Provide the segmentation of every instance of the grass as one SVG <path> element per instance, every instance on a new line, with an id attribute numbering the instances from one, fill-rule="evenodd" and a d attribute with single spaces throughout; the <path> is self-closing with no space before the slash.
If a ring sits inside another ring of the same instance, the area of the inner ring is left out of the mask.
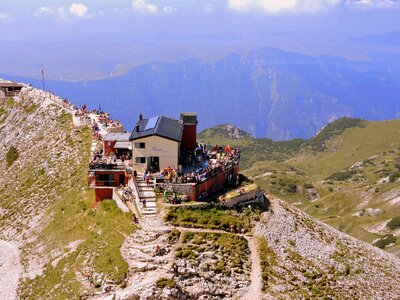
<path id="1" fill-rule="evenodd" d="M 202 205 L 200 206 L 176 206 L 170 207 L 166 216 L 166 220 L 176 226 L 191 227 L 223 230 L 230 231 L 230 227 L 232 224 L 238 229 L 243 227 L 246 232 L 250 232 L 253 226 L 251 222 L 254 217 L 257 220 L 259 213 L 248 210 L 239 211 L 231 209 L 224 209 L 218 208 L 212 205 Z"/>
<path id="2" fill-rule="evenodd" d="M 177 284 L 175 280 L 171 279 L 163 278 L 159 278 L 156 282 L 156 286 L 160 288 L 166 288 L 164 287 L 173 288 L 177 285 L 175 284 Z"/>
<path id="3" fill-rule="evenodd" d="M 387 227 L 392 230 L 396 230 L 396 229 L 400 228 L 400 216 L 397 216 L 393 218 L 388 222 Z"/>
<path id="4" fill-rule="evenodd" d="M 215 256 L 209 268 L 215 273 L 221 273 L 227 277 L 233 273 L 241 273 L 250 266 L 248 265 L 249 249 L 246 239 L 240 236 L 229 234 L 191 232 L 183 232 L 182 247 L 177 249 L 175 256 L 179 259 L 186 259 L 190 261 L 198 260 L 201 254 L 205 252 L 213 252 Z"/>
<path id="5" fill-rule="evenodd" d="M 39 106 L 36 104 L 30 104 L 32 105 L 25 106 L 23 107 L 24 111 L 26 114 L 30 114 L 36 111 Z"/>
<path id="6" fill-rule="evenodd" d="M 276 272 L 274 268 L 277 264 L 277 259 L 276 255 L 270 247 L 269 249 L 267 242 L 265 238 L 258 238 L 258 249 L 260 260 L 261 273 L 262 279 L 262 290 L 265 291 L 270 287 L 271 283 L 275 283 L 275 278 Z"/>
<path id="7" fill-rule="evenodd" d="M 13 146 L 11 146 L 7 152 L 6 157 L 7 166 L 8 168 L 19 158 L 20 154 L 17 148 Z"/>
<path id="8" fill-rule="evenodd" d="M 99 280 L 93 283 L 101 289 L 101 280 L 106 279 L 114 282 L 121 283 L 125 280 L 129 267 L 120 254 L 120 248 L 125 236 L 129 235 L 135 228 L 130 222 L 130 215 L 122 212 L 112 200 L 103 200 L 98 207 L 94 208 L 94 191 L 87 188 L 87 163 L 89 159 L 89 151 L 91 139 L 91 133 L 89 128 L 76 128 L 72 126 L 71 115 L 63 114 L 57 118 L 64 130 L 69 133 L 80 158 L 80 164 L 74 159 L 62 163 L 65 171 L 67 165 L 70 171 L 61 173 L 50 181 L 51 185 L 46 184 L 50 179 L 43 168 L 36 168 L 34 173 L 26 178 L 25 182 L 18 191 L 22 197 L 25 192 L 28 196 L 34 188 L 36 193 L 45 190 L 50 194 L 55 190 L 60 196 L 60 200 L 47 203 L 48 210 L 45 215 L 50 217 L 48 223 L 38 234 L 37 239 L 23 248 L 21 255 L 24 265 L 30 257 L 31 252 L 41 248 L 42 254 L 52 253 L 58 261 L 54 259 L 45 265 L 42 274 L 32 279 L 21 280 L 19 288 L 19 298 L 24 299 L 76 299 L 96 290 L 95 288 L 84 288 L 78 280 L 77 273 L 82 275 L 88 270 L 94 274 L 98 274 Z M 74 252 L 68 246 L 74 242 L 80 243 Z"/>

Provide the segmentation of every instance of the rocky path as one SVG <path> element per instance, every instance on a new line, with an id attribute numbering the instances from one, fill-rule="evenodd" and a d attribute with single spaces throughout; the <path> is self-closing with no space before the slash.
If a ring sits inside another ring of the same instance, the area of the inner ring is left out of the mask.
<path id="1" fill-rule="evenodd" d="M 0 241 L 0 299 L 16 299 L 16 290 L 18 286 L 19 276 L 22 270 L 20 263 L 20 256 L 18 247 L 12 243 L 1 240 Z"/>
<path id="2" fill-rule="evenodd" d="M 247 239 L 251 255 L 252 269 L 250 276 L 251 284 L 250 284 L 248 292 L 244 295 L 243 299 L 246 300 L 262 299 L 262 279 L 260 262 L 260 258 L 258 252 L 258 248 L 257 243 L 254 237 L 247 237 Z"/>

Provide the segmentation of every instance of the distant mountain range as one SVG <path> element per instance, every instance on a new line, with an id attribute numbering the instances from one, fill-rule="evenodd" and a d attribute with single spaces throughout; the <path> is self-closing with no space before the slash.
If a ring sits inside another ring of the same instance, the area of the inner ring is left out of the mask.
<path id="1" fill-rule="evenodd" d="M 310 138 L 324 125 L 342 116 L 358 117 L 370 120 L 390 119 L 400 116 L 400 59 L 399 55 L 377 56 L 367 61 L 351 61 L 338 57 L 313 57 L 270 48 L 263 48 L 249 52 L 230 55 L 220 60 L 210 63 L 188 60 L 176 63 L 155 62 L 134 68 L 125 75 L 108 79 L 79 82 L 47 81 L 47 86 L 51 91 L 68 99 L 78 105 L 85 103 L 94 108 L 101 107 L 123 122 L 128 128 L 132 128 L 137 120 L 139 113 L 149 116 L 160 114 L 178 117 L 181 111 L 197 111 L 199 121 L 199 130 L 219 124 L 231 123 L 243 129 L 256 137 L 266 137 L 276 140 L 287 140 L 293 138 Z M 30 83 L 41 88 L 41 80 L 12 77 L 11 79 Z"/>

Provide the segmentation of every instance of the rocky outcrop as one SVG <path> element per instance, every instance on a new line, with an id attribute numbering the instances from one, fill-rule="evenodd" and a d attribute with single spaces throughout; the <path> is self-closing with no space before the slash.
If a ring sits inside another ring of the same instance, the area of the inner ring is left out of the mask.
<path id="1" fill-rule="evenodd" d="M 270 211 L 264 214 L 256 227 L 255 233 L 266 240 L 269 250 L 268 256 L 270 265 L 268 278 L 265 282 L 266 292 L 269 296 L 281 299 L 306 299 L 313 296 L 338 298 L 391 299 L 396 299 L 400 293 L 400 260 L 396 257 L 368 244 L 355 239 L 313 218 L 290 205 L 282 201 L 275 199 L 271 201 Z"/>

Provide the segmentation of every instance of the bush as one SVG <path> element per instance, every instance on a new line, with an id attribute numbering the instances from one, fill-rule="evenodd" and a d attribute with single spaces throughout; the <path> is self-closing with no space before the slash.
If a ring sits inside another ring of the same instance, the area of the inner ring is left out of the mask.
<path id="1" fill-rule="evenodd" d="M 375 243 L 374 245 L 381 249 L 383 249 L 388 245 L 394 243 L 396 243 L 396 238 L 392 235 L 388 235 L 383 238 Z"/>
<path id="2" fill-rule="evenodd" d="M 344 181 L 351 178 L 352 177 L 352 173 L 348 171 L 340 171 L 342 172 L 338 172 L 334 173 L 327 178 L 327 179 L 339 181 Z"/>
<path id="3" fill-rule="evenodd" d="M 176 286 L 176 281 L 172 279 L 163 278 L 159 278 L 156 282 L 156 286 L 160 288 L 169 287 L 167 288 L 172 288 Z"/>
<path id="4" fill-rule="evenodd" d="M 304 183 L 303 186 L 305 189 L 312 189 L 313 187 L 313 185 L 309 183 Z"/>
<path id="5" fill-rule="evenodd" d="M 18 159 L 20 154 L 19 153 L 18 149 L 17 149 L 13 146 L 11 146 L 8 151 L 6 155 L 7 168 L 8 167 L 9 167 Z"/>
<path id="6" fill-rule="evenodd" d="M 288 189 L 289 192 L 292 193 L 296 193 L 297 191 L 297 186 L 294 184 L 289 184 Z"/>
<path id="7" fill-rule="evenodd" d="M 392 230 L 394 230 L 398 228 L 400 228 L 400 216 L 398 216 L 393 218 L 387 223 L 387 227 Z"/>
<path id="8" fill-rule="evenodd" d="M 392 183 L 396 181 L 398 177 L 399 179 L 400 175 L 400 172 L 395 172 L 397 173 L 394 173 L 389 176 L 389 182 Z"/>

